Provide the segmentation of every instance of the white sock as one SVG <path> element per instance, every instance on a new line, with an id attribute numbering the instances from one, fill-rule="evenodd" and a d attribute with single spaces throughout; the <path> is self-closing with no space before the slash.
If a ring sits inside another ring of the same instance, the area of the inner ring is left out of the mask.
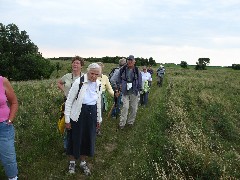
<path id="1" fill-rule="evenodd" d="M 9 180 L 17 180 L 19 178 L 17 176 L 13 178 L 9 178 Z"/>
<path id="2" fill-rule="evenodd" d="M 75 164 L 75 161 L 71 161 L 69 162 Z"/>
<path id="3" fill-rule="evenodd" d="M 80 164 L 81 166 L 87 163 L 85 161 L 81 161 Z"/>

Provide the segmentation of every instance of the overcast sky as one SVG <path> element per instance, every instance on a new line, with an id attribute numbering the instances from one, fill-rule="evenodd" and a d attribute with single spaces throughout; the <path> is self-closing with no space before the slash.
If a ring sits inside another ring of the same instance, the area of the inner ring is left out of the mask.
<path id="1" fill-rule="evenodd" d="M 157 63 L 179 63 L 184 60 L 189 64 L 195 65 L 197 60 L 204 57 L 210 58 L 210 65 L 217 66 L 215 65 L 225 66 L 240 62 L 240 0 L 0 0 L 0 22 L 6 25 L 13 23 L 17 25 L 20 31 L 25 30 L 34 44 L 36 44 L 44 57 L 74 56 L 77 55 L 84 57 L 127 56 L 132 54 L 136 57 L 140 57 L 147 58 L 152 57 Z"/>

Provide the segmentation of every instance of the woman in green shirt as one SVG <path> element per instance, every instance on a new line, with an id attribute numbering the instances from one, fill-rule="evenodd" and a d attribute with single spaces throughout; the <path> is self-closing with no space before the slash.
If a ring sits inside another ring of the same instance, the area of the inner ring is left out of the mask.
<path id="1" fill-rule="evenodd" d="M 84 60 L 83 58 L 79 56 L 75 56 L 72 60 L 72 65 L 71 63 L 72 68 L 72 72 L 70 73 L 65 74 L 62 78 L 58 80 L 57 84 L 59 89 L 64 93 L 64 102 L 66 101 L 69 91 L 74 81 L 78 78 L 84 75 L 81 71 L 81 70 L 84 65 Z M 64 152 L 66 152 L 67 144 L 67 139 L 66 132 L 64 132 Z M 65 102 L 64 104 L 63 102 L 62 109 L 62 113 L 64 113 Z"/>

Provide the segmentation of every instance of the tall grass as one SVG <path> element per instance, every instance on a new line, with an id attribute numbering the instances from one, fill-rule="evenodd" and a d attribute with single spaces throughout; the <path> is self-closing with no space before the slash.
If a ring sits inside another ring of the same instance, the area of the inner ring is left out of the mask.
<path id="1" fill-rule="evenodd" d="M 240 132 L 239 114 L 240 110 L 240 89 L 239 72 L 228 70 L 222 68 L 220 69 L 213 69 L 209 71 L 180 70 L 168 69 L 168 82 L 166 97 L 166 120 L 168 125 L 165 131 L 168 144 L 159 151 L 166 152 L 160 157 L 153 157 L 157 162 L 157 167 L 159 176 L 171 179 L 176 179 L 180 178 L 187 179 L 240 179 L 240 158 L 239 154 Z M 167 150 L 163 151 L 165 147 Z"/>
<path id="2" fill-rule="evenodd" d="M 56 87 L 56 76 L 61 77 L 71 67 L 66 65 L 49 80 L 21 82 L 12 82 L 19 101 L 19 111 L 15 122 L 17 159 L 19 168 L 19 179 L 26 179 L 132 179 L 240 179 L 240 125 L 239 121 L 240 109 L 240 83 L 239 78 L 240 72 L 225 68 L 215 68 L 204 71 L 196 71 L 192 69 L 184 69 L 172 67 L 168 67 L 162 88 L 157 87 L 155 78 L 149 94 L 149 105 L 145 108 L 139 107 L 135 125 L 133 128 L 128 127 L 122 131 L 117 130 L 119 119 L 107 119 L 108 112 L 104 113 L 104 120 L 101 128 L 103 136 L 97 137 L 95 157 L 87 159 L 92 170 L 92 176 L 88 178 L 83 175 L 77 166 L 77 173 L 71 176 L 67 173 L 68 161 L 66 156 L 62 155 L 63 145 L 63 139 L 57 130 L 57 120 L 60 114 L 59 109 L 62 102 L 62 94 Z M 108 74 L 114 64 L 105 64 L 104 74 Z M 0 168 L 0 179 L 6 179 L 2 168 Z M 111 97 L 108 104 L 112 105 Z"/>

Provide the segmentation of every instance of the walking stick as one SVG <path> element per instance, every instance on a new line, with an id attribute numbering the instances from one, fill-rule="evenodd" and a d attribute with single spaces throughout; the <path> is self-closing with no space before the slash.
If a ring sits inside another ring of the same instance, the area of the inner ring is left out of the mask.
<path id="1" fill-rule="evenodd" d="M 117 110 L 118 106 L 118 100 L 119 92 L 117 89 L 114 94 L 114 102 L 108 114 L 108 117 L 107 118 L 108 120 L 114 107 L 116 108 L 116 120 L 118 116 L 118 111 L 117 113 L 118 109 Z"/>
<path id="2" fill-rule="evenodd" d="M 112 111 L 115 105 L 115 104 L 114 102 L 108 114 L 107 119 L 109 119 Z"/>

